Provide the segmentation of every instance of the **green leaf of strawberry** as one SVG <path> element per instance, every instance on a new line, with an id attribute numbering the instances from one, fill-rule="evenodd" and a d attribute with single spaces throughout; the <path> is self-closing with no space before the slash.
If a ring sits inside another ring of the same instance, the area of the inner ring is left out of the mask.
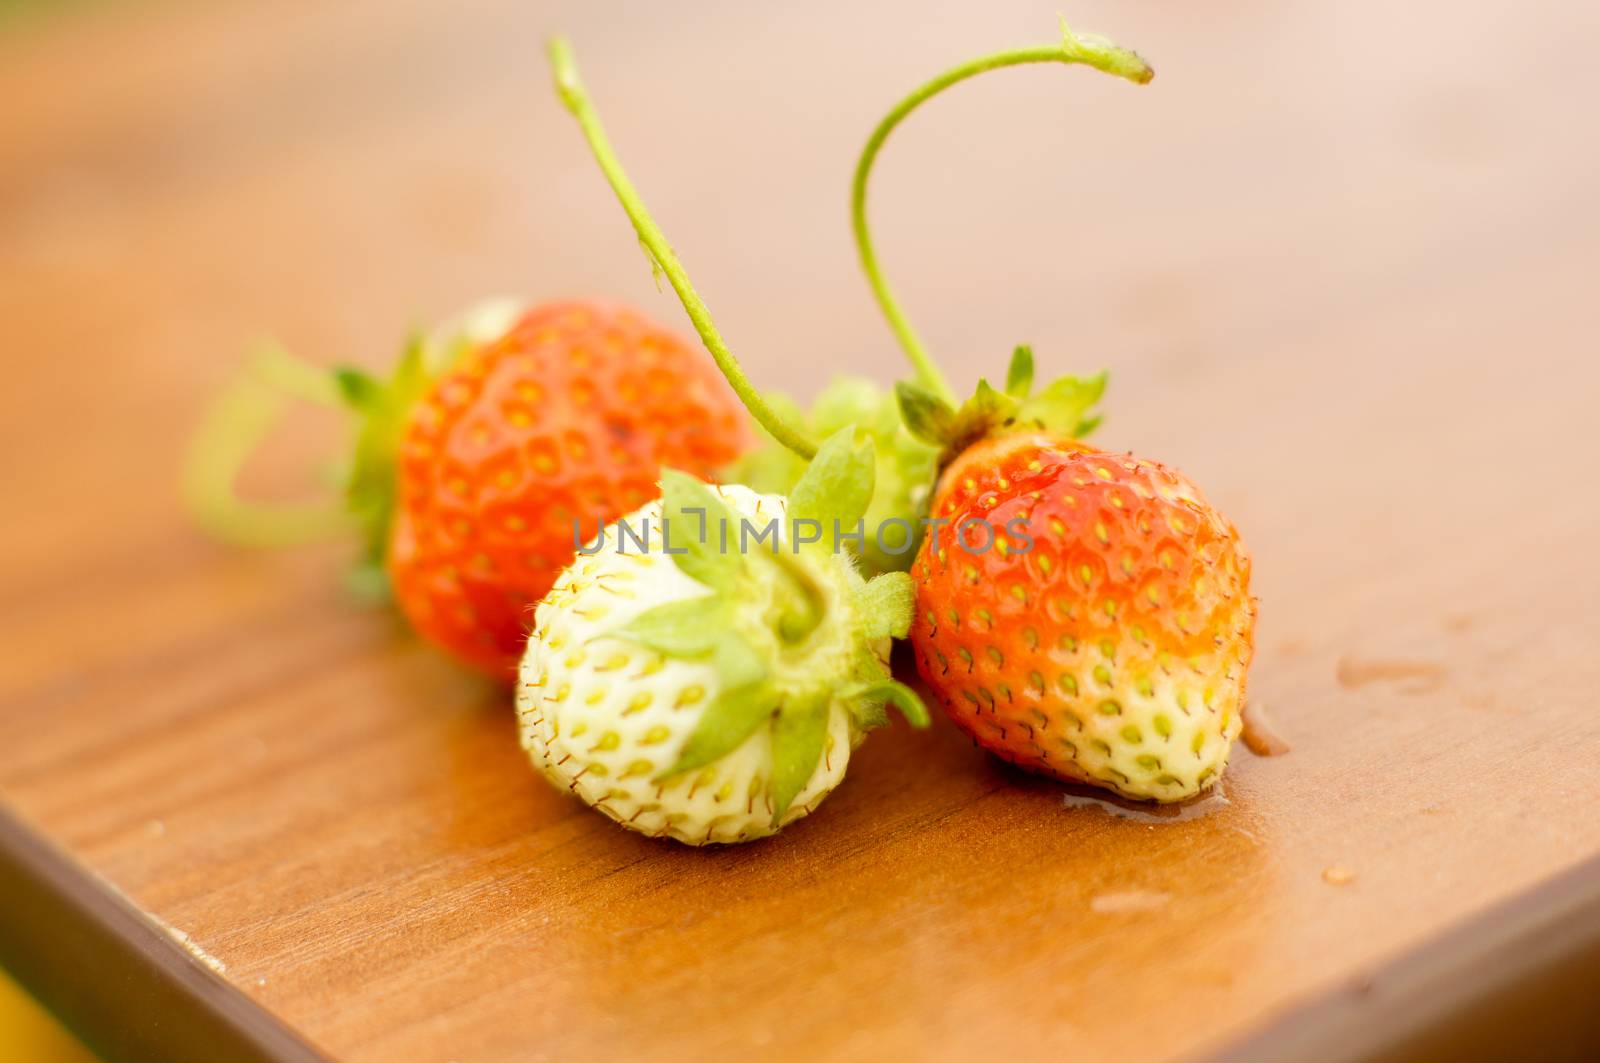
<path id="1" fill-rule="evenodd" d="M 872 499 L 875 481 L 875 455 L 873 441 L 869 435 L 859 438 L 852 424 L 841 429 L 824 441 L 805 472 L 790 493 L 788 515 L 792 521 L 815 521 L 829 531 L 831 521 L 838 521 L 842 528 L 853 529 L 863 518 Z"/>
<path id="2" fill-rule="evenodd" d="M 903 381 L 895 387 L 906 428 L 919 438 L 938 447 L 944 461 L 984 438 L 1026 431 L 1046 431 L 1071 438 L 1082 438 L 1101 422 L 1099 417 L 1088 413 L 1104 392 L 1108 375 L 1103 371 L 1085 379 L 1069 376 L 1055 380 L 1038 393 L 1030 396 L 1034 369 L 1032 352 L 1028 346 L 1017 347 L 1008 371 L 1006 391 L 998 391 L 980 377 L 973 396 L 956 409 L 919 384 Z"/>
<path id="3" fill-rule="evenodd" d="M 1100 416 L 1089 416 L 1089 412 L 1103 395 L 1108 377 L 1107 372 L 1103 371 L 1087 378 L 1063 377 L 1054 381 L 1041 392 L 1023 402 L 1014 415 L 1013 424 L 1021 428 L 1053 432 L 1075 438 L 1083 438 L 1100 423 Z"/>
<path id="4" fill-rule="evenodd" d="M 735 689 L 758 683 L 768 678 L 769 670 L 766 660 L 739 632 L 725 627 L 718 627 L 712 653 L 712 662 L 725 689 Z"/>
<path id="5" fill-rule="evenodd" d="M 727 536 L 738 537 L 739 521 L 704 483 L 690 474 L 665 468 L 661 473 L 662 503 L 661 535 L 665 550 L 683 574 L 717 591 L 727 591 L 735 584 L 744 568 L 743 557 L 735 550 L 723 548 Z"/>
<path id="6" fill-rule="evenodd" d="M 770 784 L 770 792 L 774 808 L 773 823 L 779 822 L 811 776 L 824 752 L 827 732 L 830 698 L 824 693 L 813 697 L 803 704 L 786 707 L 776 720 L 772 736 L 773 765 Z"/>
<path id="7" fill-rule="evenodd" d="M 855 594 L 855 605 L 862 617 L 865 636 L 870 639 L 905 638 L 910 626 L 915 595 L 914 582 L 908 573 L 897 572 L 882 574 L 869 582 Z"/>
<path id="8" fill-rule="evenodd" d="M 949 445 L 955 434 L 956 411 L 953 407 L 924 386 L 908 381 L 900 381 L 894 386 L 904 424 L 914 436 L 942 450 Z"/>
<path id="9" fill-rule="evenodd" d="M 906 569 L 915 555 L 936 469 L 937 450 L 911 434 L 902 422 L 895 397 L 870 380 L 853 377 L 836 377 L 821 391 L 807 415 L 781 396 L 771 397 L 771 406 L 804 423 L 817 436 L 826 439 L 846 427 L 854 426 L 858 441 L 870 437 L 874 447 L 873 493 L 863 517 L 867 533 L 861 542 L 847 545 L 860 556 L 865 574 Z M 747 455 L 727 474 L 728 478 L 764 492 L 789 494 L 809 466 L 783 445 L 769 438 L 768 443 Z"/>
<path id="10" fill-rule="evenodd" d="M 1031 347 L 1020 344 L 1014 351 L 1012 360 L 1008 368 L 1006 390 L 1007 394 L 1019 399 L 1025 399 L 1031 391 L 1034 377 L 1034 362 Z"/>
<path id="11" fill-rule="evenodd" d="M 388 381 L 382 381 L 355 367 L 339 367 L 333 373 L 345 403 L 359 421 L 352 465 L 346 488 L 347 504 L 363 531 L 365 566 L 380 571 L 387 547 L 388 533 L 398 498 L 397 464 L 400 442 L 410 410 L 432 382 L 426 365 L 424 340 L 420 334 L 410 338 Z"/>
<path id="12" fill-rule="evenodd" d="M 678 759 L 656 778 L 664 781 L 688 771 L 699 769 L 720 759 L 744 743 L 759 726 L 774 716 L 774 693 L 769 684 L 759 681 L 723 690 L 702 715 Z"/>
<path id="13" fill-rule="evenodd" d="M 399 493 L 398 467 L 400 446 L 411 411 L 440 377 L 471 349 L 504 335 L 519 312 L 518 304 L 509 300 L 490 300 L 473 307 L 429 335 L 418 331 L 407 340 L 400 357 L 386 381 L 352 365 L 335 367 L 331 374 L 342 400 L 357 422 L 354 452 L 345 488 L 347 507 L 359 524 L 364 544 L 362 559 L 349 582 L 365 596 L 378 596 L 387 586 L 384 564 Z"/>
<path id="14" fill-rule="evenodd" d="M 726 629 L 728 604 L 722 596 L 713 593 L 683 600 L 664 603 L 641 614 L 623 626 L 608 633 L 608 637 L 625 638 L 670 657 L 693 658 L 708 656 L 716 648 L 720 632 Z"/>

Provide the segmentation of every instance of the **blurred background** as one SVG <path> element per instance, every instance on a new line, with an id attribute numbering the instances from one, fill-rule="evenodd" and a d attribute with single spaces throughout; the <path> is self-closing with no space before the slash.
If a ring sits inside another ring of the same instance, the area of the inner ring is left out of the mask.
<path id="1" fill-rule="evenodd" d="M 1145 88 L 1054 66 L 989 75 L 941 99 L 896 134 L 875 175 L 872 221 L 888 275 L 933 350 L 961 381 L 1000 372 L 1014 343 L 1032 342 L 1044 374 L 1112 369 L 1104 444 L 1170 458 L 1197 479 L 1256 545 L 1262 598 L 1315 605 L 1263 613 L 1266 659 L 1368 651 L 1432 654 L 1439 630 L 1371 624 L 1403 613 L 1416 586 L 1437 593 L 1451 616 L 1500 607 L 1473 575 L 1501 563 L 1503 543 L 1482 541 L 1441 560 L 1437 546 L 1481 518 L 1487 481 L 1495 519 L 1544 511 L 1550 493 L 1519 476 L 1521 456 L 1595 454 L 1585 425 L 1594 405 L 1593 287 L 1600 274 L 1599 5 L 1586 2 L 1127 0 L 771 4 L 597 0 L 296 0 L 0 0 L 0 317 L 10 324 L 0 397 L 0 697 L 14 698 L 0 744 L 22 749 L 37 715 L 75 695 L 53 678 L 133 648 L 80 637 L 97 580 L 138 569 L 149 586 L 92 609 L 109 632 L 194 641 L 212 632 L 215 612 L 326 587 L 328 555 L 245 564 L 191 531 L 175 501 L 174 477 L 195 419 L 259 337 L 271 335 L 311 361 L 387 365 L 405 334 L 488 295 L 617 297 L 687 331 L 672 294 L 658 294 L 623 218 L 549 89 L 540 42 L 553 30 L 568 33 L 624 161 L 755 380 L 809 399 L 832 368 L 894 379 L 901 366 L 857 270 L 846 213 L 849 172 L 865 134 L 890 102 L 943 67 L 983 51 L 1054 38 L 1057 11 L 1148 56 L 1158 76 Z M 307 415 L 281 437 L 246 486 L 267 498 L 294 494 L 339 438 L 335 424 Z M 74 1059 L 76 1050 L 12 985 L 0 981 L 0 1059 Z M 1562 561 L 1600 527 L 1594 503 L 1569 500 L 1558 528 L 1512 551 L 1542 568 L 1529 588 L 1594 577 Z M 1319 802 L 1344 779 L 1359 737 L 1332 723 L 1277 788 Z M 1288 730 L 1311 739 L 1324 688 L 1264 672 Z M 1414 588 L 1352 602 L 1349 581 L 1377 544 Z M 1575 655 L 1593 611 L 1568 602 L 1545 648 Z M 1303 533 L 1335 506 L 1343 548 Z M 1383 458 L 1353 469 L 1342 458 L 1353 436 Z M 171 595 L 165 584 L 202 564 L 214 574 Z M 1519 449 L 1487 448 L 1510 417 Z M 1538 842 L 1505 820 L 1507 847 Z M 1494 892 L 1470 880 L 1462 904 Z"/>
<path id="2" fill-rule="evenodd" d="M 807 397 L 822 381 L 816 367 L 862 368 L 888 380 L 900 366 L 856 268 L 845 212 L 848 172 L 865 133 L 888 103 L 949 61 L 1054 34 L 1057 2 L 810 5 L 784 13 L 737 2 L 660 5 L 492 0 L 288 3 L 81 0 L 55 9 L 36 0 L 10 15 L 0 47 L 0 311 L 25 324 L 30 386 L 4 397 L 6 449 L 54 434 L 51 463 L 11 463 L 11 495 L 35 504 L 4 535 L 19 570 L 71 546 L 104 549 L 100 531 L 58 500 L 95 491 L 112 504 L 122 544 L 171 525 L 170 494 L 119 486 L 175 465 L 193 417 L 264 334 L 312 360 L 387 364 L 410 326 L 439 320 L 485 295 L 614 295 L 681 326 L 676 301 L 656 292 L 619 212 L 548 88 L 540 43 L 557 26 L 570 34 L 616 143 L 736 349 L 762 383 Z M 1321 399 L 1341 383 L 1338 353 L 1306 346 L 1342 324 L 1457 290 L 1515 257 L 1593 245 L 1593 80 L 1580 47 L 1596 35 L 1594 6 L 1495 4 L 1081 2 L 1069 14 L 1151 56 L 1158 78 L 1143 90 L 1080 70 L 1034 68 L 987 76 L 950 95 L 899 132 L 878 169 L 872 215 L 888 273 L 933 349 L 964 379 L 1000 369 L 1012 344 L 1031 340 L 1046 371 L 1112 369 L 1112 396 L 1150 394 L 1217 371 L 1258 375 L 1230 393 L 1309 405 L 1279 445 L 1316 450 L 1331 432 L 1351 430 Z M 1181 422 L 1132 408 L 1107 422 L 1105 443 L 1167 454 L 1183 438 L 1183 465 L 1202 482 L 1260 426 L 1231 401 Z M 50 433 L 58 408 L 33 396 L 74 392 L 95 433 Z M 263 476 L 298 474 L 294 455 L 326 452 L 325 426 L 311 422 Z M 137 437 L 151 467 L 132 471 L 105 459 L 104 439 Z M 1413 417 L 1451 416 L 1423 394 Z"/>
<path id="3" fill-rule="evenodd" d="M 0 1058 L 35 1063 L 86 1063 L 94 1058 L 50 1015 L 0 971 Z"/>
<path id="4" fill-rule="evenodd" d="M 35 1063 L 76 1063 L 93 1060 L 93 1056 L 74 1039 L 70 1033 L 11 980 L 0 973 L 0 1058 Z"/>

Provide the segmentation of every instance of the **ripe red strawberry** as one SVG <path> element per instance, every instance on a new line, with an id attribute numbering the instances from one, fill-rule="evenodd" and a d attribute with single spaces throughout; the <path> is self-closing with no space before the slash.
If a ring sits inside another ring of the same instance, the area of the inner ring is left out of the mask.
<path id="1" fill-rule="evenodd" d="M 713 364 L 670 332 L 625 308 L 582 302 L 549 303 L 528 312 L 501 339 L 468 352 L 428 390 L 409 415 L 398 451 L 398 491 L 386 562 L 395 598 L 411 623 L 424 636 L 487 673 L 511 676 L 521 656 L 536 604 L 575 554 L 575 544 L 595 535 L 601 526 L 655 498 L 660 467 L 669 465 L 708 479 L 754 442 L 742 409 Z"/>
<path id="2" fill-rule="evenodd" d="M 917 610 L 911 634 L 920 673 L 952 719 L 986 749 L 1029 770 L 1110 788 L 1126 796 L 1167 801 L 1193 796 L 1220 776 L 1239 730 L 1255 617 L 1248 591 L 1250 563 L 1233 526 L 1206 502 L 1192 482 L 1162 465 L 1128 455 L 1103 452 L 1055 434 L 1028 433 L 987 438 L 967 448 L 944 470 L 931 514 L 950 523 L 929 538 L 912 571 L 917 583 Z"/>
<path id="3" fill-rule="evenodd" d="M 263 353 L 210 413 L 191 452 L 185 485 L 190 505 L 201 522 L 223 538 L 252 545 L 276 545 L 349 530 L 352 515 L 365 535 L 366 550 L 357 585 L 387 589 L 417 631 L 464 662 L 499 678 L 512 679 L 539 601 L 575 554 L 576 544 L 653 497 L 664 464 L 708 479 L 754 444 L 754 435 L 734 394 L 709 359 L 629 308 L 569 300 L 518 312 L 502 304 L 486 304 L 438 337 L 414 339 L 386 381 L 351 368 L 326 373 L 276 350 Z M 233 479 L 290 394 L 350 409 L 359 426 L 344 507 L 251 504 L 234 495 Z"/>
<path id="4" fill-rule="evenodd" d="M 912 570 L 917 586 L 917 614 L 911 633 L 919 670 L 952 719 L 985 748 L 1030 770 L 1104 786 L 1130 797 L 1170 801 L 1192 796 L 1219 778 L 1238 732 L 1254 628 L 1248 560 L 1234 529 L 1181 474 L 1144 459 L 1099 451 L 1075 441 L 1099 422 L 1087 414 L 1103 390 L 1104 378 L 1058 380 L 1034 394 L 1032 352 L 1018 348 L 1003 393 L 980 380 L 975 396 L 960 407 L 879 275 L 864 216 L 867 179 L 878 151 L 899 122 L 934 94 L 986 70 L 1030 62 L 1080 63 L 1143 85 L 1154 75 L 1144 60 L 1099 38 L 1076 35 L 1063 24 L 1060 44 L 991 55 L 954 68 L 908 95 L 873 131 L 856 170 L 853 209 L 861 261 L 885 315 L 918 372 L 918 383 L 900 385 L 901 412 L 912 434 L 941 447 L 944 465 L 930 511 L 936 522 Z"/>

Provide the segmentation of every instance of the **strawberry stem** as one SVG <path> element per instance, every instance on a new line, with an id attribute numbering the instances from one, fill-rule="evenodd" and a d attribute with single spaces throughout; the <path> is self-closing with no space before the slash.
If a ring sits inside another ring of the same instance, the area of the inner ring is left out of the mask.
<path id="1" fill-rule="evenodd" d="M 921 104 L 949 87 L 990 70 L 1033 63 L 1084 64 L 1139 84 L 1149 83 L 1155 71 L 1137 55 L 1098 37 L 1075 34 L 1062 19 L 1062 40 L 1053 44 L 1004 51 L 980 57 L 951 68 L 914 90 L 894 107 L 876 126 L 862 151 L 853 176 L 851 204 L 853 229 L 861 264 L 881 310 L 915 370 L 918 382 L 952 405 L 957 401 L 952 389 L 906 317 L 882 275 L 866 220 L 866 195 L 869 175 L 881 148 L 898 125 Z"/>
<path id="2" fill-rule="evenodd" d="M 255 547 L 287 546 L 347 533 L 352 525 L 342 501 L 270 504 L 246 501 L 237 494 L 236 478 L 283 414 L 291 399 L 297 398 L 320 405 L 339 406 L 339 392 L 332 376 L 272 345 L 257 352 L 245 370 L 208 410 L 189 449 L 181 484 L 184 501 L 197 522 L 224 541 Z"/>
<path id="3" fill-rule="evenodd" d="M 710 354 L 750 414 L 780 443 L 808 461 L 816 454 L 817 444 L 770 406 L 755 388 L 720 335 L 702 298 L 693 286 L 676 254 L 648 211 L 617 158 L 595 110 L 580 79 L 573 51 L 566 40 L 557 36 L 548 43 L 548 56 L 560 100 L 576 119 L 600 167 L 636 231 L 655 268 L 666 276 Z"/>

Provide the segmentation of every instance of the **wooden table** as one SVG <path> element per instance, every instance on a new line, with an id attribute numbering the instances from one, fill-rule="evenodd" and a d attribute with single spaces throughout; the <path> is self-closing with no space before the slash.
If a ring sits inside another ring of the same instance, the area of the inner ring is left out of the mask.
<path id="1" fill-rule="evenodd" d="M 618 5 L 370 2 L 333 5 L 187 4 L 95 9 L 25 23 L 0 40 L 0 315 L 9 325 L 0 398 L 0 792 L 6 812 L 0 956 L 109 1054 L 220 1050 L 354 1059 L 1163 1057 L 1202 1054 L 1354 1056 L 1461 1029 L 1466 1010 L 1500 1016 L 1600 928 L 1600 513 L 1596 477 L 1600 16 L 1594 4 L 1074 4 L 1074 20 L 1139 48 L 1160 70 L 1148 89 L 1052 67 L 991 74 L 917 115 L 886 151 L 872 212 L 888 269 L 932 346 L 962 379 L 999 371 L 1013 342 L 1031 340 L 1048 370 L 1112 368 L 1103 442 L 1182 466 L 1239 525 L 1254 553 L 1262 620 L 1251 692 L 1294 746 L 1281 758 L 1236 757 L 1220 812 L 1159 826 L 1068 806 L 1059 787 L 1001 770 L 947 727 L 876 734 L 821 812 L 764 844 L 700 852 L 627 834 L 557 793 L 526 769 L 506 702 L 340 592 L 344 546 L 251 555 L 208 542 L 176 505 L 174 477 L 192 423 L 256 336 L 269 332 L 311 358 L 384 364 L 405 331 L 489 293 L 615 295 L 680 325 L 546 83 L 540 37 L 567 30 L 622 153 L 754 377 L 808 396 L 824 367 L 892 378 L 901 367 L 855 268 L 845 212 L 848 169 L 873 119 L 906 89 L 959 58 L 1053 34 L 1055 4 Z M 261 463 L 252 490 L 287 494 L 338 440 L 337 426 L 308 414 Z M 1551 1036 L 1551 1027 L 1506 1019 L 1479 1035 Z"/>

